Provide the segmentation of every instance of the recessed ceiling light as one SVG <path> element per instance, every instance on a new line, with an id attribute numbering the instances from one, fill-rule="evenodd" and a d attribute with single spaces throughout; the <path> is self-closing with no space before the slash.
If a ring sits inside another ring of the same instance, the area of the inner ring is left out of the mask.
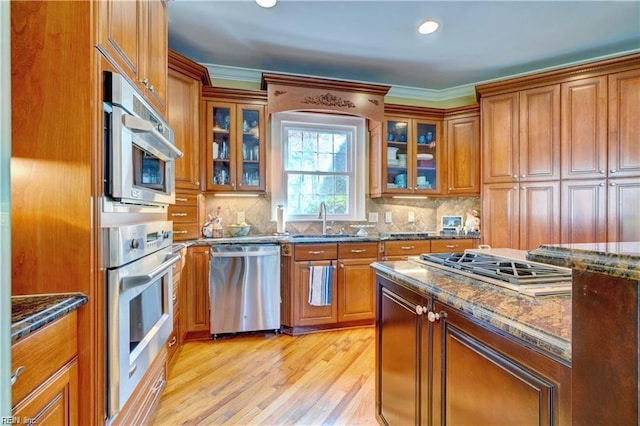
<path id="1" fill-rule="evenodd" d="M 421 24 L 418 28 L 419 33 L 424 34 L 430 34 L 436 31 L 439 27 L 439 23 L 435 21 L 431 20 L 427 20 Z"/>
<path id="2" fill-rule="evenodd" d="M 277 2 L 277 0 L 256 0 L 256 3 L 260 6 L 266 8 L 270 8 L 274 6 Z"/>

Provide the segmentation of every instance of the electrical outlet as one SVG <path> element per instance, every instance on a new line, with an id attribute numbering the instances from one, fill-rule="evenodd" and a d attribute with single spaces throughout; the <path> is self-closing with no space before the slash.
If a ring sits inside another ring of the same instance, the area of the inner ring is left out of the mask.
<path id="1" fill-rule="evenodd" d="M 392 212 L 388 211 L 389 212 L 385 212 L 385 223 L 392 223 Z"/>
<path id="2" fill-rule="evenodd" d="M 415 221 L 415 213 L 413 211 L 409 211 L 411 212 L 408 212 L 408 223 L 414 223 Z"/>
<path id="3" fill-rule="evenodd" d="M 373 223 L 377 223 L 379 219 L 378 218 L 378 213 L 376 212 L 369 212 L 368 222 Z"/>
<path id="4" fill-rule="evenodd" d="M 236 223 L 244 223 L 245 221 L 245 212 L 237 212 Z"/>

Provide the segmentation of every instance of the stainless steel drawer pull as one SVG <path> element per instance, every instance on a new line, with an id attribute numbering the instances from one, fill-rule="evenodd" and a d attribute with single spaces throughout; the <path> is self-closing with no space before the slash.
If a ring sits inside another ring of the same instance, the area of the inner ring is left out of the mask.
<path id="1" fill-rule="evenodd" d="M 188 200 L 187 198 L 177 197 L 174 199 L 177 201 L 183 202 L 187 202 Z"/>
<path id="2" fill-rule="evenodd" d="M 185 213 L 171 213 L 171 216 L 178 217 L 185 217 L 189 214 Z"/>
<path id="3" fill-rule="evenodd" d="M 447 247 L 445 248 L 456 248 L 460 246 L 457 244 L 449 244 L 445 246 Z"/>
<path id="4" fill-rule="evenodd" d="M 404 250 L 410 250 L 415 249 L 415 246 L 402 246 L 401 249 Z"/>
<path id="5" fill-rule="evenodd" d="M 15 384 L 19 376 L 24 372 L 25 368 L 24 366 L 20 366 L 13 372 L 15 373 L 12 373 L 10 381 L 12 386 Z"/>
<path id="6" fill-rule="evenodd" d="M 168 344 L 168 347 L 172 347 L 176 344 L 177 340 L 177 338 L 175 335 Z"/>
<path id="7" fill-rule="evenodd" d="M 317 250 L 319 251 L 311 251 L 307 252 L 310 254 L 314 254 L 314 255 L 318 254 L 322 254 L 326 251 L 322 250 Z"/>
<path id="8" fill-rule="evenodd" d="M 186 234 L 189 232 L 186 230 L 174 230 L 173 233 L 176 234 Z"/>
<path id="9" fill-rule="evenodd" d="M 351 249 L 350 252 L 353 253 L 362 253 L 366 252 L 366 249 Z"/>

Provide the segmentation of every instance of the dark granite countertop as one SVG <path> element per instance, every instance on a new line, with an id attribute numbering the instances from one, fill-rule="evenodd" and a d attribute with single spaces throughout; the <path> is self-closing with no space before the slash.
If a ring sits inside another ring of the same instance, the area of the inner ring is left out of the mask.
<path id="1" fill-rule="evenodd" d="M 435 300 L 444 303 L 487 323 L 526 342 L 536 349 L 569 366 L 571 359 L 571 306 L 572 300 L 570 295 L 559 296 L 529 297 L 501 287 L 465 277 L 455 273 L 424 265 L 409 258 L 409 261 L 379 262 L 371 264 L 378 274 L 421 294 L 432 295 Z"/>
<path id="2" fill-rule="evenodd" d="M 16 296 L 12 296 L 11 340 L 12 344 L 22 338 L 71 311 L 83 305 L 88 301 L 88 297 L 80 293 L 59 293 L 55 294 L 45 294 Z"/>
<path id="3" fill-rule="evenodd" d="M 542 245 L 536 249 L 530 250 L 527 254 L 527 259 L 534 261 L 585 271 L 600 273 L 616 277 L 634 280 L 640 280 L 640 242 L 613 242 L 608 243 L 567 244 L 563 245 Z"/>
<path id="4" fill-rule="evenodd" d="M 293 243 L 300 244 L 311 243 L 315 244 L 324 242 L 331 243 L 338 242 L 342 243 L 347 242 L 375 242 L 397 240 L 427 240 L 450 239 L 479 239 L 481 235 L 477 234 L 437 233 L 421 232 L 392 232 L 386 233 L 371 233 L 365 236 L 359 236 L 355 234 L 339 234 L 317 235 L 310 234 L 294 235 L 251 235 L 244 237 L 203 238 L 189 242 L 194 245 L 231 244 L 244 244 Z"/>

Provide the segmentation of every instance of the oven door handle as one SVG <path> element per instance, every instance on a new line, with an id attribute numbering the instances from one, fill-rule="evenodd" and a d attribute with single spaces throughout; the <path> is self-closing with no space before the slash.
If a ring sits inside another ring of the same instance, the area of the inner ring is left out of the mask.
<path id="1" fill-rule="evenodd" d="M 127 277 L 122 278 L 121 287 L 123 291 L 148 284 L 164 274 L 166 270 L 170 268 L 181 259 L 180 255 L 173 254 L 168 256 L 164 262 L 156 268 L 151 271 L 147 274 Z"/>
<path id="2" fill-rule="evenodd" d="M 128 114 L 123 114 L 122 121 L 124 126 L 133 131 L 151 133 L 157 140 L 161 142 L 163 146 L 170 150 L 174 154 L 174 158 L 181 158 L 184 153 L 173 144 L 161 133 L 157 129 L 151 122 Z"/>

